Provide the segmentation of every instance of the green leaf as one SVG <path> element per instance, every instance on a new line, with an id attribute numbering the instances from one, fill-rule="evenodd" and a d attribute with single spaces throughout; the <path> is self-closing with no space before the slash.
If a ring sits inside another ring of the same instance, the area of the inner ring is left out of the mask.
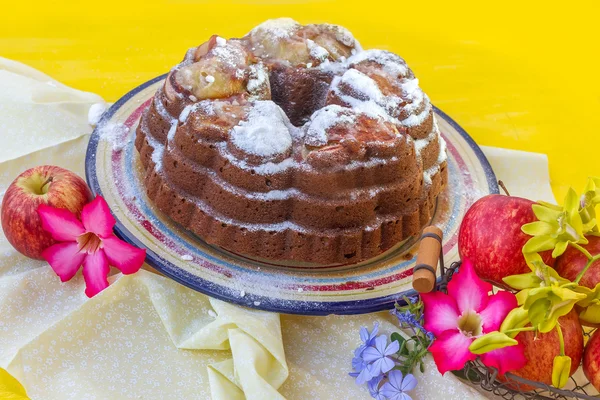
<path id="1" fill-rule="evenodd" d="M 407 346 L 407 342 L 405 341 L 403 341 L 400 346 L 400 348 L 398 352 L 400 355 L 404 355 L 406 356 L 410 354 L 410 352 Z"/>
<path id="2" fill-rule="evenodd" d="M 482 354 L 487 353 L 494 350 L 518 344 L 517 340 L 510 337 L 504 333 L 496 331 L 493 331 L 482 336 L 474 340 L 469 347 L 469 350 L 473 353 L 478 355 Z"/>
<path id="3" fill-rule="evenodd" d="M 406 340 L 403 336 L 396 332 L 395 332 L 391 334 L 391 342 L 398 341 L 399 345 L 402 346 L 402 345 Z"/>
<path id="4" fill-rule="evenodd" d="M 420 365 L 420 372 L 423 373 L 425 372 L 425 367 L 423 362 L 421 362 Z"/>
<path id="5" fill-rule="evenodd" d="M 559 218 L 562 213 L 562 208 L 551 208 L 537 204 L 533 204 L 532 207 L 534 213 L 538 219 L 538 220 L 547 222 L 552 224 L 558 221 Z"/>
<path id="6" fill-rule="evenodd" d="M 549 235 L 544 235 L 538 236 L 533 237 L 527 241 L 523 248 L 523 253 L 536 253 L 544 251 L 553 249 L 557 241 L 557 239 Z"/>
<path id="7" fill-rule="evenodd" d="M 537 221 L 525 224 L 521 228 L 522 232 L 528 235 L 533 236 L 547 235 L 552 234 L 555 230 L 552 225 L 546 222 L 542 221 Z"/>

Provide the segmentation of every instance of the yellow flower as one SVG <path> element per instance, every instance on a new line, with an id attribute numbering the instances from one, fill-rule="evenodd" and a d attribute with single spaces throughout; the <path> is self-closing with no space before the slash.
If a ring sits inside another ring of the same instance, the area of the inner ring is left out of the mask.
<path id="1" fill-rule="evenodd" d="M 591 219 L 584 224 L 579 212 L 580 202 L 576 192 L 570 188 L 565 199 L 563 207 L 557 206 L 543 202 L 539 202 L 532 206 L 534 213 L 539 220 L 522 226 L 522 231 L 528 235 L 533 236 L 523 247 L 523 253 L 537 253 L 549 250 L 553 250 L 552 256 L 556 258 L 563 254 L 570 243 L 587 244 L 588 240 L 585 238 L 584 233 L 592 229 L 596 224 L 595 219 Z"/>
<path id="2" fill-rule="evenodd" d="M 583 286 L 579 286 L 574 290 L 585 295 L 586 297 L 578 302 L 577 304 L 583 308 L 579 315 L 580 320 L 587 323 L 596 324 L 600 324 L 600 282 L 593 290 Z"/>

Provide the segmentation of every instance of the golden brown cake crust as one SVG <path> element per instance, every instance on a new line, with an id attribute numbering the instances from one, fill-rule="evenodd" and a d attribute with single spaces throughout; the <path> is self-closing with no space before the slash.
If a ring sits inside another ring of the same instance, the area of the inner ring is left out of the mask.
<path id="1" fill-rule="evenodd" d="M 411 236 L 417 235 L 432 216 L 436 199 L 447 181 L 445 146 L 440 136 L 429 99 L 420 90 L 412 72 L 401 58 L 392 53 L 380 51 L 364 51 L 345 29 L 331 25 L 302 26 L 286 20 L 264 23 L 241 39 L 225 40 L 215 36 L 203 45 L 189 51 L 182 63 L 174 68 L 142 117 L 137 129 L 136 144 L 144 170 L 147 193 L 158 209 L 206 241 L 235 253 L 272 260 L 290 260 L 321 264 L 353 263 L 373 257 Z"/>

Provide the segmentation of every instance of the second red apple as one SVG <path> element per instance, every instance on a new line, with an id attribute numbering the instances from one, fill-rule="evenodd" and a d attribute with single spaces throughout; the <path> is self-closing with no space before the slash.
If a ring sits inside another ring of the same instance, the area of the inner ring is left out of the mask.
<path id="1" fill-rule="evenodd" d="M 502 277 L 530 272 L 522 253 L 522 248 L 531 237 L 520 230 L 523 225 L 537 220 L 532 209 L 534 202 L 520 197 L 497 195 L 488 195 L 476 201 L 467 212 L 460 227 L 458 245 L 461 259 L 467 258 L 471 260 L 479 277 L 496 284 L 503 285 Z M 550 252 L 545 252 L 541 256 L 548 265 L 552 265 L 553 261 Z"/>

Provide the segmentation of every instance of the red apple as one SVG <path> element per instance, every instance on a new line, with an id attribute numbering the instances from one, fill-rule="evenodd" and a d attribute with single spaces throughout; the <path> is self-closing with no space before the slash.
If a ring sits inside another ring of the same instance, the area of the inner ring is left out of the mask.
<path id="1" fill-rule="evenodd" d="M 503 286 L 502 277 L 530 272 L 522 253 L 522 248 L 531 237 L 521 231 L 522 225 L 538 220 L 532 210 L 533 201 L 513 196 L 495 195 L 488 195 L 475 202 L 467 212 L 460 226 L 458 242 L 459 254 L 462 259 L 467 258 L 471 260 L 479 277 L 495 284 Z M 542 257 L 548 266 L 553 264 L 551 252 L 543 252 Z"/>
<path id="2" fill-rule="evenodd" d="M 600 331 L 596 330 L 586 345 L 583 360 L 583 370 L 586 377 L 595 388 L 600 391 Z"/>
<path id="3" fill-rule="evenodd" d="M 588 261 L 585 255 L 572 246 L 569 246 L 563 255 L 557 258 L 555 265 L 555 268 L 561 277 L 574 281 L 577 276 L 585 267 Z M 593 288 L 600 282 L 600 259 L 591 265 L 580 281 L 580 285 Z M 581 245 L 593 255 L 600 254 L 600 237 L 590 236 L 586 238 L 590 241 L 588 245 Z"/>
<path id="4" fill-rule="evenodd" d="M 13 247 L 21 253 L 31 258 L 42 259 L 41 252 L 46 248 L 55 243 L 50 234 L 43 229 L 37 211 L 39 204 L 47 204 L 54 207 L 67 209 L 75 214 L 79 215 L 84 205 L 91 200 L 92 195 L 85 181 L 74 173 L 56 166 L 38 166 L 25 171 L 14 180 L 6 191 L 2 204 L 1 213 L 2 228 L 6 237 Z"/>
<path id="5" fill-rule="evenodd" d="M 559 355 L 560 350 L 558 334 L 555 328 L 546 334 L 538 333 L 537 338 L 534 332 L 522 332 L 515 337 L 524 347 L 524 354 L 528 361 L 526 365 L 517 371 L 512 371 L 509 373 L 534 381 L 541 382 L 552 385 L 552 375 L 553 361 L 555 356 Z M 571 365 L 570 376 L 579 368 L 582 357 L 584 348 L 583 343 L 583 331 L 576 312 L 573 309 L 570 313 L 558 319 L 560 325 L 564 336 L 565 354 L 571 358 Z M 528 385 L 520 384 L 520 390 L 531 390 L 535 388 Z"/>

